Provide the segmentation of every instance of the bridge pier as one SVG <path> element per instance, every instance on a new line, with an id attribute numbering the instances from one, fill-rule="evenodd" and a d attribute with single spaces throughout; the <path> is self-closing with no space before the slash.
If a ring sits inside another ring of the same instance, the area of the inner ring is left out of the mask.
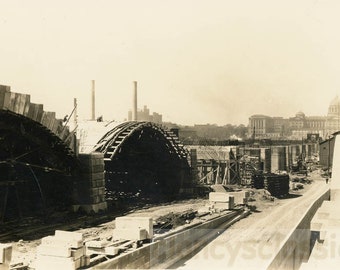
<path id="1" fill-rule="evenodd" d="M 105 198 L 105 188 L 104 165 L 104 154 L 96 152 L 93 152 L 89 154 L 81 154 L 78 156 L 80 163 L 80 168 L 81 170 L 79 179 L 76 182 L 74 186 L 74 195 L 76 204 L 72 206 L 73 211 L 77 211 L 82 210 L 88 213 L 97 213 L 100 211 L 107 211 L 107 204 Z"/>

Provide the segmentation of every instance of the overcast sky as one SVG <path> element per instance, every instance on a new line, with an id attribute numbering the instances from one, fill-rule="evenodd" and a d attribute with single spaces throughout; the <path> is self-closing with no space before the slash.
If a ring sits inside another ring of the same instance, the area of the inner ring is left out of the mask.
<path id="1" fill-rule="evenodd" d="M 60 118 L 72 111 L 74 96 L 78 99 L 80 119 L 90 118 L 90 91 L 92 78 L 96 81 L 97 116 L 103 115 L 105 119 L 124 120 L 132 106 L 132 81 L 138 81 L 138 108 L 148 104 L 149 110 L 163 114 L 163 120 L 181 124 L 247 124 L 250 115 L 255 114 L 289 117 L 301 110 L 307 115 L 326 115 L 329 103 L 340 91 L 340 1 L 284 0 L 220 0 L 134 0 L 58 1 L 34 0 L 26 1 L 0 0 L 0 84 L 11 85 L 12 91 L 31 94 L 31 101 L 44 104 L 45 110 L 55 111 Z"/>

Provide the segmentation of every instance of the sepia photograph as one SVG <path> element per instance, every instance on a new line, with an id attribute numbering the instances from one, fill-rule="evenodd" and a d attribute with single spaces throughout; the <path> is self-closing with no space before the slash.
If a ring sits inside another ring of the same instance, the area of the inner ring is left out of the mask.
<path id="1" fill-rule="evenodd" d="M 282 270 L 338 269 L 340 264 L 340 167 L 340 0 L 139 0 L 0 0 L 0 270 L 163 269 L 194 270 L 206 269 Z"/>

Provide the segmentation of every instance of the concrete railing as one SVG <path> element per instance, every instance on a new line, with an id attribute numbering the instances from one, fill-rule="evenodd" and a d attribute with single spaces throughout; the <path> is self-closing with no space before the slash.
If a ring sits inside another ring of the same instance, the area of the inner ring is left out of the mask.
<path id="1" fill-rule="evenodd" d="M 273 257 L 270 261 L 270 264 L 264 269 L 286 269 L 288 270 L 299 269 L 302 263 L 307 261 L 310 254 L 310 240 L 311 232 L 310 227 L 311 221 L 319 207 L 320 207 L 323 201 L 329 200 L 330 196 L 330 191 L 329 189 L 325 192 L 311 204 L 295 228 L 294 227 L 281 244 L 279 249 L 277 253 Z"/>

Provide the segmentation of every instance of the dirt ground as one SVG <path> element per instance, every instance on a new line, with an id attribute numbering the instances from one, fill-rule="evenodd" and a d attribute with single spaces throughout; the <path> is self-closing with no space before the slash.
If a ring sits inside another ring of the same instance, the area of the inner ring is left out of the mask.
<path id="1" fill-rule="evenodd" d="M 264 196 L 265 192 L 264 190 L 249 189 L 251 193 L 251 200 L 249 204 L 252 214 L 231 226 L 234 229 L 238 229 L 242 230 L 250 227 L 255 223 L 261 219 L 264 225 L 274 220 L 271 218 L 270 213 L 279 206 L 290 202 L 296 198 L 304 194 L 315 185 L 325 184 L 325 180 L 319 176 L 318 171 L 315 171 L 307 178 L 312 180 L 312 184 L 305 184 L 303 189 L 301 189 L 294 191 L 291 190 L 289 196 L 286 198 L 271 200 L 268 196 Z M 203 199 L 191 199 L 189 200 L 181 201 L 174 203 L 162 204 L 158 206 L 147 207 L 137 210 L 131 211 L 126 215 L 135 216 L 151 216 L 154 220 L 160 217 L 172 213 L 182 212 L 190 210 L 196 210 L 207 204 L 209 200 Z M 16 242 L 12 242 L 13 247 L 12 264 L 22 262 L 33 267 L 36 256 L 36 249 L 41 241 L 40 239 L 32 240 L 27 240 L 23 239 Z M 112 232 L 115 227 L 115 222 L 114 220 L 89 228 L 81 228 L 76 231 L 84 233 L 85 241 L 93 239 L 105 239 L 111 236 Z"/>

